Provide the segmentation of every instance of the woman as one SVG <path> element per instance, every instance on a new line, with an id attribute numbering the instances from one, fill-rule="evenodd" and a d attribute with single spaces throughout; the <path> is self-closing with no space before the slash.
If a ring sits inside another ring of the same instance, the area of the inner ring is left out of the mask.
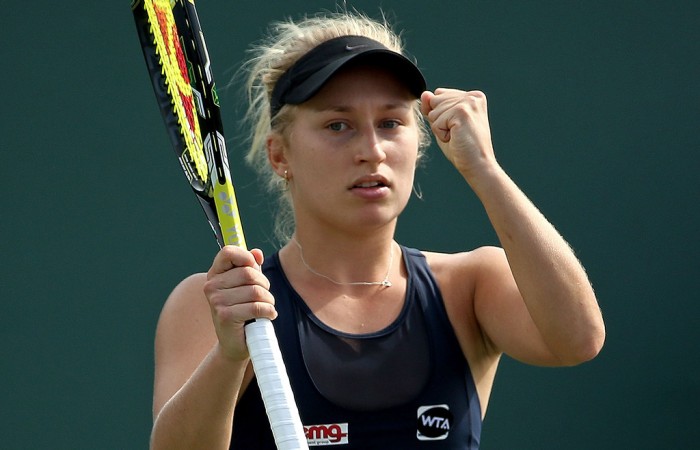
<path id="1" fill-rule="evenodd" d="M 242 325 L 250 319 L 264 317 L 274 321 L 307 437 L 313 445 L 344 444 L 346 448 L 418 448 L 428 440 L 437 449 L 476 449 L 499 358 L 504 353 L 525 363 L 549 366 L 575 365 L 595 357 L 604 342 L 604 326 L 591 284 L 569 246 L 498 165 L 493 152 L 484 93 L 451 89 L 426 90 L 421 71 L 402 54 L 400 40 L 386 25 L 358 15 L 344 13 L 279 24 L 251 62 L 249 83 L 254 133 L 249 161 L 256 163 L 292 210 L 291 236 L 282 248 L 265 261 L 261 251 L 227 247 L 218 252 L 208 273 L 189 276 L 170 294 L 157 329 L 152 448 L 255 449 L 274 448 L 248 357 Z M 421 252 L 394 242 L 395 225 L 411 194 L 415 168 L 427 141 L 423 115 L 443 152 L 481 200 L 503 248 L 485 247 L 457 254 Z"/>

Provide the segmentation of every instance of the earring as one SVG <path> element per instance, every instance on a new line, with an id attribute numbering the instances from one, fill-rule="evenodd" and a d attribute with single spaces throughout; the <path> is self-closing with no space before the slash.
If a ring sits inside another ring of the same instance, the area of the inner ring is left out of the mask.
<path id="1" fill-rule="evenodd" d="M 414 182 L 413 188 L 413 192 L 419 200 L 422 200 L 423 198 L 423 193 L 419 183 L 418 185 Z"/>

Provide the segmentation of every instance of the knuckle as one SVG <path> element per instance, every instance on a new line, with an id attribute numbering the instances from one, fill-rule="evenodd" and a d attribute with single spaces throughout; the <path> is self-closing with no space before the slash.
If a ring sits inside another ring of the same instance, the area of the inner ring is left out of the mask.
<path id="1" fill-rule="evenodd" d="M 208 298 L 209 298 L 214 295 L 218 290 L 218 286 L 217 279 L 215 278 L 211 278 L 206 281 L 203 286 L 203 291 Z"/>
<path id="2" fill-rule="evenodd" d="M 246 266 L 240 268 L 238 275 L 242 284 L 253 284 L 257 283 L 258 275 L 258 271 L 252 267 Z"/>
<path id="3" fill-rule="evenodd" d="M 246 305 L 237 304 L 233 305 L 227 305 L 221 304 L 214 307 L 214 314 L 216 322 L 225 327 L 231 326 L 235 324 L 240 324 L 251 318 L 250 313 Z"/>
<path id="4" fill-rule="evenodd" d="M 226 245 L 221 249 L 216 257 L 217 260 L 221 261 L 220 265 L 221 264 L 225 264 L 225 262 L 229 262 L 234 268 L 237 264 L 238 257 L 235 246 Z"/>
<path id="5" fill-rule="evenodd" d="M 237 247 L 232 245 L 226 245 L 221 249 L 221 253 L 226 256 L 233 256 L 237 254 Z"/>
<path id="6" fill-rule="evenodd" d="M 220 291 L 216 291 L 207 297 L 209 305 L 215 314 L 219 315 L 229 306 L 224 295 Z"/>
<path id="7" fill-rule="evenodd" d="M 233 319 L 233 312 L 231 307 L 220 305 L 214 306 L 214 309 L 216 318 L 219 323 L 224 324 L 231 322 Z"/>
<path id="8" fill-rule="evenodd" d="M 261 302 L 265 302 L 270 304 L 274 304 L 274 298 L 271 294 L 268 289 L 260 285 L 252 285 L 252 291 L 251 295 L 254 301 Z"/>
<path id="9" fill-rule="evenodd" d="M 264 302 L 257 302 L 252 304 L 252 309 L 253 317 L 258 318 L 268 318 L 272 319 L 272 318 L 276 317 L 276 312 L 274 307 L 272 304 Z"/>

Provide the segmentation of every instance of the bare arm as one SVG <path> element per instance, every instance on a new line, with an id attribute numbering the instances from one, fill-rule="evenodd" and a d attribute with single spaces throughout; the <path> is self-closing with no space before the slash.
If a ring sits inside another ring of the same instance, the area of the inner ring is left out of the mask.
<path id="1" fill-rule="evenodd" d="M 274 318 L 273 300 L 267 289 L 269 285 L 259 269 L 262 259 L 261 252 L 252 253 L 236 248 L 225 248 L 217 256 L 208 274 L 200 274 L 187 278 L 174 290 L 163 309 L 156 334 L 156 361 L 153 404 L 154 422 L 151 438 L 151 449 L 228 449 L 230 444 L 234 408 L 243 384 L 249 362 L 243 329 L 245 321 L 254 317 Z"/>
<path id="2" fill-rule="evenodd" d="M 510 355 L 526 362 L 548 365 L 571 365 L 586 361 L 596 356 L 603 344 L 604 336 L 603 322 L 594 292 L 583 268 L 569 246 L 554 228 L 504 173 L 494 177 L 493 183 L 480 196 L 505 252 L 491 252 L 483 254 L 485 260 L 475 298 L 475 309 L 482 327 L 496 348 L 509 349 Z M 507 276 L 509 268 L 518 290 L 504 292 L 499 286 Z M 535 353 L 528 350 L 528 342 L 534 342 Z M 500 290 L 504 295 L 492 295 Z M 530 340 L 521 340 L 524 334 Z"/>
<path id="3" fill-rule="evenodd" d="M 604 341 L 604 326 L 595 295 L 584 270 L 567 243 L 500 167 L 496 161 L 492 146 L 484 93 L 439 89 L 433 93 L 425 93 L 422 98 L 423 109 L 443 151 L 469 184 L 481 201 L 500 240 L 503 250 L 492 248 L 479 249 L 473 256 L 478 260 L 473 308 L 486 343 L 494 353 L 502 352 L 528 363 L 547 365 L 571 365 L 590 359 L 598 353 Z"/>

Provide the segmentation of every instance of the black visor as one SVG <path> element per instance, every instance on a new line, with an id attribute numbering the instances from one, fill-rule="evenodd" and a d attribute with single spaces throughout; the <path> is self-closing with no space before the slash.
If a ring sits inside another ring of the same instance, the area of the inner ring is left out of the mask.
<path id="1" fill-rule="evenodd" d="M 342 36 L 324 42 L 311 50 L 300 58 L 297 62 L 280 77 L 273 90 L 271 98 L 271 117 L 274 117 L 285 104 L 300 104 L 308 100 L 316 94 L 331 77 L 350 62 L 357 63 L 361 62 L 385 68 L 396 74 L 414 96 L 418 99 L 426 87 L 426 82 L 421 72 L 413 62 L 404 56 L 389 49 L 377 41 L 361 36 Z"/>

